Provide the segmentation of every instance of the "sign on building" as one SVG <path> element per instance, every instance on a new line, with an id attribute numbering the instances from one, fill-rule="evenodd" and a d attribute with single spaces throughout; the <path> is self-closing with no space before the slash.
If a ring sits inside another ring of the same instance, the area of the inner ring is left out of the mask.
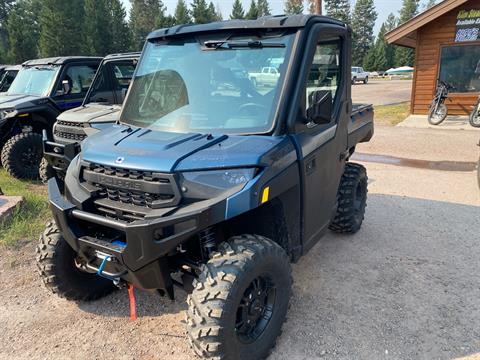
<path id="1" fill-rule="evenodd" d="M 476 41 L 480 39 L 480 10 L 475 10 L 460 10 L 457 16 L 456 29 L 455 42 Z"/>

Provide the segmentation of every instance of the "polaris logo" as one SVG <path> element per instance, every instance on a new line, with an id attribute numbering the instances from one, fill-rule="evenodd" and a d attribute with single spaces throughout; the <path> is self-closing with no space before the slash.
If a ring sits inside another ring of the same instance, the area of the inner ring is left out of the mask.
<path id="1" fill-rule="evenodd" d="M 122 164 L 124 161 L 125 160 L 124 157 L 117 157 L 117 159 L 115 161 L 116 164 Z"/>
<path id="2" fill-rule="evenodd" d="M 143 182 L 134 180 L 126 179 L 121 179 L 107 175 L 97 174 L 95 183 L 96 182 L 103 185 L 122 189 L 131 190 L 142 190 L 142 183 Z"/>

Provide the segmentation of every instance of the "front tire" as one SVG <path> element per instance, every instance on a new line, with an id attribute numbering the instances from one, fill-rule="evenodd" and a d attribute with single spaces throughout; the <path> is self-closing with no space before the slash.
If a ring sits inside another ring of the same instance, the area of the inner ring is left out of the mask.
<path id="1" fill-rule="evenodd" d="M 478 102 L 477 102 L 469 118 L 470 125 L 473 127 L 480 127 L 480 101 Z"/>
<path id="2" fill-rule="evenodd" d="M 39 180 L 39 167 L 43 155 L 42 144 L 42 136 L 39 134 L 31 132 L 26 132 L 14 136 L 7 141 L 2 150 L 1 155 L 1 160 L 2 164 L 8 173 L 13 177 L 20 179 Z"/>
<path id="3" fill-rule="evenodd" d="M 366 77 L 363 82 L 365 84 L 367 84 L 369 80 L 368 77 Z"/>
<path id="4" fill-rule="evenodd" d="M 448 111 L 447 106 L 443 103 L 438 105 L 438 107 L 434 106 L 436 105 L 431 106 L 431 107 L 428 114 L 428 122 L 432 125 L 438 125 L 441 123 L 446 119 Z"/>
<path id="5" fill-rule="evenodd" d="M 50 222 L 41 236 L 36 249 L 37 257 L 36 257 L 39 273 L 46 287 L 54 293 L 61 297 L 69 300 L 82 301 L 92 301 L 108 295 L 116 289 L 112 281 L 81 270 L 77 267 L 75 262 L 77 255 L 64 239 L 61 234 L 55 223 Z"/>
<path id="6" fill-rule="evenodd" d="M 248 359 L 252 360 L 263 359 L 268 355 L 280 333 L 287 312 L 292 283 L 290 263 L 285 251 L 273 241 L 258 235 L 244 235 L 235 237 L 220 245 L 220 249 L 203 268 L 199 278 L 194 281 L 194 291 L 188 296 L 187 331 L 190 342 L 197 355 L 207 359 L 238 360 Z"/>
<path id="7" fill-rule="evenodd" d="M 349 162 L 346 164 L 344 172 L 341 179 L 337 197 L 338 204 L 336 214 L 329 227 L 332 231 L 340 233 L 348 233 L 352 234 L 357 232 L 360 228 L 364 218 L 367 198 L 368 186 L 368 179 L 365 167 L 359 164 Z"/>
<path id="8" fill-rule="evenodd" d="M 41 179 L 42 183 L 46 184 L 50 178 L 55 177 L 56 177 L 56 172 L 44 157 L 41 161 L 40 163 L 39 170 L 40 181 Z"/>

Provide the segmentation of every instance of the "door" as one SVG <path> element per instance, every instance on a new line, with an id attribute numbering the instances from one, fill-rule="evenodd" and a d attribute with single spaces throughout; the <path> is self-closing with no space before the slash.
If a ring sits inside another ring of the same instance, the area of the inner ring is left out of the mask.
<path id="1" fill-rule="evenodd" d="M 348 42 L 347 33 L 344 28 L 326 25 L 319 25 L 312 33 L 308 42 L 308 55 L 305 60 L 303 75 L 304 81 L 300 81 L 299 102 L 299 114 L 296 119 L 294 139 L 299 153 L 302 182 L 303 247 L 305 251 L 312 247 L 327 229 L 336 209 L 336 200 L 338 188 L 345 164 L 344 155 L 347 148 L 347 127 L 350 116 L 349 115 L 349 93 L 346 83 L 350 81 L 350 63 L 348 59 Z M 306 116 L 306 111 L 311 105 L 312 98 L 308 95 L 317 90 L 332 91 L 332 115 L 330 121 L 319 125 L 309 121 Z"/>
<path id="2" fill-rule="evenodd" d="M 73 64 L 67 65 L 62 73 L 54 91 L 54 100 L 57 105 L 62 111 L 77 107 L 81 105 L 92 82 L 96 71 L 98 67 L 98 64 Z M 63 86 L 63 81 L 68 82 L 68 89 L 65 93 Z"/>

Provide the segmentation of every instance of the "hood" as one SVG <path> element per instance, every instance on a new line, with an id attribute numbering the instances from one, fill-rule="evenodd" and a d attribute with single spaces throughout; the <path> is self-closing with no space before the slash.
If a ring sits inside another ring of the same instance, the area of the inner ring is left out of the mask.
<path id="1" fill-rule="evenodd" d="M 72 109 L 64 112 L 60 114 L 57 118 L 57 120 L 64 121 L 79 123 L 97 123 L 114 122 L 118 120 L 120 113 L 121 106 L 115 105 L 107 105 L 97 104 L 89 104 Z"/>
<path id="2" fill-rule="evenodd" d="M 123 125 L 115 125 L 110 128 L 87 138 L 82 144 L 82 156 L 85 161 L 109 166 L 158 172 L 168 172 L 215 168 L 223 168 L 261 165 L 262 157 L 285 138 L 283 137 L 208 135 L 193 133 L 184 134 L 156 131 L 139 128 L 129 128 Z"/>
<path id="3" fill-rule="evenodd" d="M 19 94 L 14 94 L 2 93 L 0 96 L 0 109 L 13 109 L 11 108 L 19 109 L 37 105 L 35 102 L 43 98 L 42 97 L 33 95 Z"/>

